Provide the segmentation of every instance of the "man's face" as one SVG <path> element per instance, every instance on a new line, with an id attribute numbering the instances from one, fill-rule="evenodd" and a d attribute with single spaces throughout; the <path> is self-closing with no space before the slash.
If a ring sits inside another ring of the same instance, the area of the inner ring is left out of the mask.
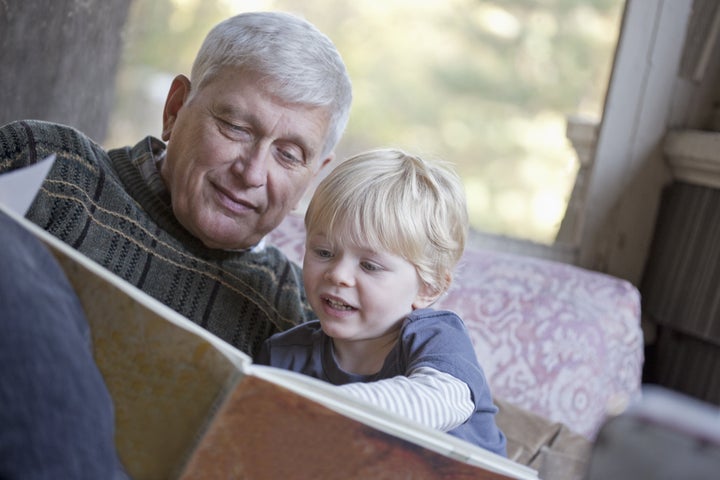
<path id="1" fill-rule="evenodd" d="M 283 103 L 261 88 L 256 77 L 226 68 L 189 98 L 190 84 L 186 77 L 179 76 L 173 81 L 165 107 L 163 137 L 168 143 L 167 153 L 159 172 L 170 192 L 174 214 L 183 226 L 210 248 L 243 249 L 257 244 L 263 236 L 276 227 L 297 204 L 313 178 L 332 158 L 319 158 L 326 138 L 329 119 L 327 110 Z"/>

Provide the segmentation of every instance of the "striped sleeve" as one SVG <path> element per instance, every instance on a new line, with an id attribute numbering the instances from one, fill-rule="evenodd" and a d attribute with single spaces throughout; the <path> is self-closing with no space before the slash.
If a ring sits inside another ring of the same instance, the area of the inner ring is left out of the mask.
<path id="1" fill-rule="evenodd" d="M 409 376 L 401 376 L 365 383 L 351 383 L 337 387 L 354 397 L 401 416 L 442 431 L 449 431 L 464 423 L 473 414 L 474 406 L 469 386 L 452 375 L 427 367 L 421 367 L 411 372 Z"/>

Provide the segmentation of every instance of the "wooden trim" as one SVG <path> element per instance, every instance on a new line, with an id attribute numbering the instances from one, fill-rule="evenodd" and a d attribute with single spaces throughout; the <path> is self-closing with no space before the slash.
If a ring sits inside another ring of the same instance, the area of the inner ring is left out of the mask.
<path id="1" fill-rule="evenodd" d="M 667 128 L 688 22 L 693 5 L 692 0 L 627 0 L 620 37 L 607 96 L 588 188 L 579 259 L 580 266 L 614 275 L 637 284 L 642 274 L 654 227 L 661 189 L 671 176 L 662 154 L 661 147 Z"/>
<path id="2" fill-rule="evenodd" d="M 555 239 L 556 243 L 567 245 L 573 247 L 577 253 L 581 239 L 583 224 L 583 219 L 586 209 L 588 182 L 598 138 L 599 121 L 595 119 L 583 118 L 576 116 L 569 116 L 567 119 L 566 136 L 575 150 L 579 161 L 579 167 L 574 185 L 567 206 L 566 211 Z"/>
<path id="3" fill-rule="evenodd" d="M 679 130 L 668 132 L 664 142 L 664 151 L 674 179 L 693 184 L 716 188 L 720 188 L 720 132 L 696 130 Z"/>

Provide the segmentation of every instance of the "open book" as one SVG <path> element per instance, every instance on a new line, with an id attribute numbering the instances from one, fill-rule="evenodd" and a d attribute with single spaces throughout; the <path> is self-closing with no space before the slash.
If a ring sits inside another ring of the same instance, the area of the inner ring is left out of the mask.
<path id="1" fill-rule="evenodd" d="M 116 411 L 116 444 L 122 461 L 133 479 L 198 478 L 341 478 L 345 479 L 418 478 L 537 479 L 536 471 L 455 438 L 386 412 L 343 394 L 329 384 L 292 372 L 253 364 L 251 358 L 110 272 L 22 217 L 34 195 L 25 195 L 27 205 L 9 205 L 8 199 L 21 198 L 16 192 L 37 192 L 52 160 L 0 176 L 0 208 L 43 241 L 55 255 L 78 294 L 91 327 L 95 358 L 112 396 Z"/>

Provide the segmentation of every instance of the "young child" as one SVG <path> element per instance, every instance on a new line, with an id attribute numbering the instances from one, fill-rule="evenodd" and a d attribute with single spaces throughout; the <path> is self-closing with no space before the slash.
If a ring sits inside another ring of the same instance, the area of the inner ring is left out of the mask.
<path id="1" fill-rule="evenodd" d="M 455 313 L 428 308 L 450 287 L 453 269 L 463 253 L 468 224 L 464 190 L 458 176 L 443 164 L 427 162 L 398 150 L 377 150 L 358 155 L 340 164 L 319 185 L 304 216 L 307 235 L 303 277 L 308 299 L 319 319 L 270 337 L 255 362 L 293 370 L 330 382 L 378 406 L 443 431 L 505 456 L 505 437 L 495 424 L 496 407 L 464 324 Z"/>

